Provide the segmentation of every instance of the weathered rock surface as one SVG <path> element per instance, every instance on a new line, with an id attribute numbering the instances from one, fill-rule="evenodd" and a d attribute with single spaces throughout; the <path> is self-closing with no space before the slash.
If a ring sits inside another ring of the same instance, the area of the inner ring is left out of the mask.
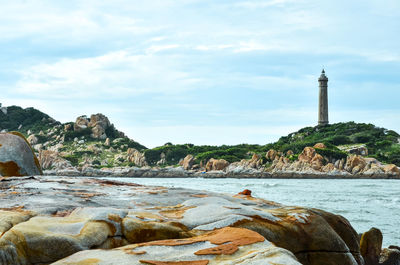
<path id="1" fill-rule="evenodd" d="M 42 174 L 39 162 L 36 156 L 31 147 L 23 135 L 16 133 L 10 132 L 12 133 L 0 133 L 0 176 L 17 176 L 34 175 L 38 175 Z"/>
<path id="2" fill-rule="evenodd" d="M 380 256 L 379 263 L 381 265 L 400 265 L 400 248 L 398 247 L 391 246 L 388 248 L 383 249 Z"/>
<path id="3" fill-rule="evenodd" d="M 181 166 L 186 170 L 190 170 L 192 167 L 194 163 L 194 156 L 189 154 L 189 155 L 186 156 L 180 163 Z"/>
<path id="4" fill-rule="evenodd" d="M 147 166 L 147 163 L 144 154 L 133 148 L 128 148 L 127 153 L 127 157 L 128 161 L 133 163 L 137 166 L 141 167 L 143 166 Z"/>
<path id="5" fill-rule="evenodd" d="M 207 162 L 206 167 L 206 171 L 218 171 L 223 170 L 227 167 L 229 166 L 229 162 L 223 159 L 216 159 L 212 158 Z"/>
<path id="6" fill-rule="evenodd" d="M 286 207 L 276 203 L 239 194 L 234 196 L 203 191 L 139 185 L 92 178 L 75 177 L 21 177 L 4 179 L 0 183 L 2 200 L 0 200 L 0 227 L 3 231 L 0 240 L 0 264 L 47 264 L 58 261 L 54 264 L 144 264 L 217 264 L 303 264 L 308 265 L 331 264 L 350 265 L 363 264 L 359 249 L 358 236 L 347 220 L 340 216 L 315 209 L 298 207 Z M 168 241 L 156 241 L 172 239 Z"/>

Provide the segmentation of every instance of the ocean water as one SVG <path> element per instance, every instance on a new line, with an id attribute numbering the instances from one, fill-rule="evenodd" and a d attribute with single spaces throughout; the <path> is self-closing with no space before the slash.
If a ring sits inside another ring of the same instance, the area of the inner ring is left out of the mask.
<path id="1" fill-rule="evenodd" d="M 202 190 L 235 194 L 245 189 L 251 189 L 253 196 L 263 198 L 267 200 L 275 201 L 286 205 L 312 207 L 317 208 L 341 215 L 349 220 L 358 233 L 362 233 L 373 227 L 379 228 L 383 234 L 383 246 L 386 247 L 390 245 L 400 245 L 400 180 L 370 180 L 366 179 L 358 180 L 328 179 L 235 179 L 231 178 L 217 179 L 189 178 L 118 178 L 120 181 L 136 183 L 146 185 L 157 185 L 169 187 L 179 187 Z"/>

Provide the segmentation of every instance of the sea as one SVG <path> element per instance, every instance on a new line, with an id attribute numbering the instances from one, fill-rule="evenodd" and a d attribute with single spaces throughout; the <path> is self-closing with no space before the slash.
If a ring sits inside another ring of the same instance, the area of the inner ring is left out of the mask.
<path id="1" fill-rule="evenodd" d="M 245 189 L 252 190 L 252 196 L 281 203 L 290 206 L 300 206 L 317 208 L 341 215 L 348 219 L 358 233 L 363 233 L 373 227 L 379 228 L 383 234 L 383 246 L 395 245 L 400 246 L 400 180 L 376 179 L 262 179 L 251 179 L 221 178 L 217 179 L 201 178 L 123 178 L 106 178 L 146 185 L 158 185 L 168 187 L 178 187 L 224 193 L 235 194 Z"/>

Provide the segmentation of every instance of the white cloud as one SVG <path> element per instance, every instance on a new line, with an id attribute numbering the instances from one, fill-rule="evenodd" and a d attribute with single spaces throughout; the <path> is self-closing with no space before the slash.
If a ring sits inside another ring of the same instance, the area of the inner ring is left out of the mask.
<path id="1" fill-rule="evenodd" d="M 172 94 L 192 89 L 202 80 L 189 73 L 179 69 L 181 67 L 177 59 L 172 56 L 163 57 L 148 55 L 135 55 L 125 51 L 117 51 L 94 57 L 75 59 L 63 59 L 54 63 L 42 63 L 21 71 L 22 78 L 15 84 L 15 91 L 22 94 L 42 95 L 51 98 L 62 98 L 69 99 L 87 97 L 95 98 L 100 97 L 123 98 L 135 95 L 150 93 Z"/>

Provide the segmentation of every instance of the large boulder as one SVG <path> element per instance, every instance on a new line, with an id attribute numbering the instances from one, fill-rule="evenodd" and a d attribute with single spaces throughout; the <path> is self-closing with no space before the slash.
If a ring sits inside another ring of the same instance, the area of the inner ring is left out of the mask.
<path id="1" fill-rule="evenodd" d="M 229 162 L 223 159 L 216 159 L 212 158 L 207 162 L 206 167 L 206 171 L 213 171 L 218 170 L 216 171 L 223 170 L 229 166 Z"/>
<path id="2" fill-rule="evenodd" d="M 58 170 L 62 169 L 71 168 L 72 166 L 71 162 L 61 157 L 59 153 L 57 151 L 47 150 L 40 150 L 39 153 L 39 160 L 40 164 L 43 169 L 51 169 Z"/>
<path id="3" fill-rule="evenodd" d="M 391 246 L 388 248 L 383 249 L 380 256 L 379 263 L 381 265 L 400 265 L 400 249 L 399 247 Z"/>
<path id="4" fill-rule="evenodd" d="M 90 260 L 98 262 L 102 264 L 129 265 L 133 264 L 166 265 L 197 265 L 218 264 L 222 265 L 235 264 L 247 265 L 264 264 L 271 264 L 301 265 L 292 253 L 284 249 L 277 247 L 256 232 L 247 229 L 226 227 L 198 236 L 185 239 L 162 240 L 139 244 L 126 246 L 112 250 L 93 250 L 83 251 L 53 264 L 55 265 L 86 264 Z"/>
<path id="5" fill-rule="evenodd" d="M 9 133 L 0 133 L 0 176 L 16 176 L 37 175 L 41 175 L 42 171 L 38 160 L 32 148 L 23 135 L 17 132 L 13 132 Z"/>
<path id="6" fill-rule="evenodd" d="M 89 121 L 87 117 L 87 116 L 84 115 L 82 116 L 77 117 L 73 127 L 74 129 L 74 131 L 79 131 L 88 127 Z M 68 130 L 67 126 L 64 128 Z"/>
<path id="7" fill-rule="evenodd" d="M 146 161 L 145 155 L 139 151 L 133 148 L 128 148 L 127 153 L 127 159 L 128 161 L 133 163 L 137 166 L 141 167 L 146 166 L 148 165 Z"/>
<path id="8" fill-rule="evenodd" d="M 279 158 L 279 155 L 277 151 L 273 149 L 270 149 L 266 154 L 266 159 L 270 161 L 274 161 L 278 156 Z"/>
<path id="9" fill-rule="evenodd" d="M 362 157 L 358 155 L 350 155 L 347 159 L 344 169 L 350 173 L 354 174 L 361 173 L 367 165 L 367 164 L 366 160 Z"/>
<path id="10" fill-rule="evenodd" d="M 95 114 L 91 115 L 89 124 L 88 125 L 92 130 L 91 138 L 92 137 L 97 139 L 101 139 L 105 140 L 107 137 L 106 133 L 106 129 L 111 126 L 109 119 L 104 115 L 100 113 L 99 114 Z"/>
<path id="11" fill-rule="evenodd" d="M 382 247 L 382 242 L 383 238 L 382 234 L 380 230 L 376 228 L 371 228 L 370 230 L 362 234 L 361 240 L 360 243 L 360 251 L 362 256 L 363 256 L 365 263 L 365 265 L 377 265 L 379 264 L 379 260 Z"/>
<path id="12" fill-rule="evenodd" d="M 181 166 L 186 170 L 190 170 L 192 167 L 194 163 L 194 156 L 189 154 L 189 155 L 186 156 L 180 163 Z"/>
<path id="13" fill-rule="evenodd" d="M 0 239 L 0 265 L 41 264 L 85 264 L 140 264 L 140 260 L 148 264 L 206 264 L 206 259 L 211 264 L 279 264 L 328 265 L 362 265 L 358 235 L 347 220 L 341 216 L 315 209 L 300 207 L 289 207 L 243 194 L 232 195 L 201 191 L 153 186 L 145 186 L 102 179 L 78 177 L 74 178 L 45 176 L 38 178 L 32 177 L 13 178 L 2 184 L 15 188 L 3 190 L 0 208 L 15 206 L 11 209 L 0 211 L 0 228 L 4 231 Z M 200 260 L 204 263 L 192 263 Z M 25 211 L 24 215 L 16 214 Z M 73 254 L 70 258 L 61 259 Z"/>

